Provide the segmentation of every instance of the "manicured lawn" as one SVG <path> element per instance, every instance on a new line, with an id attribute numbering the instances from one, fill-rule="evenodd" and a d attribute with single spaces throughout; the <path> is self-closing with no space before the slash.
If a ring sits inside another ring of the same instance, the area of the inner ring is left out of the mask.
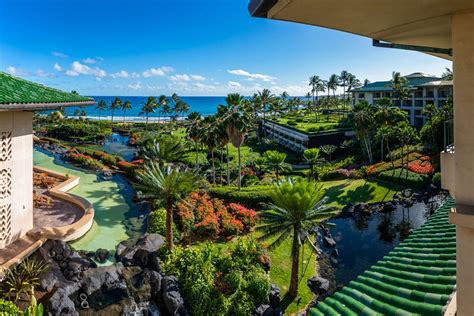
<path id="1" fill-rule="evenodd" d="M 286 126 L 290 128 L 299 130 L 303 132 L 310 133 L 314 133 L 327 131 L 334 130 L 338 129 L 339 123 L 339 118 L 334 115 L 330 115 L 328 119 L 326 116 L 321 114 L 319 118 L 311 114 L 303 116 L 302 115 L 296 116 L 286 116 L 275 118 L 271 118 L 269 119 L 275 121 L 278 123 Z M 292 125 L 287 123 L 292 122 Z"/>

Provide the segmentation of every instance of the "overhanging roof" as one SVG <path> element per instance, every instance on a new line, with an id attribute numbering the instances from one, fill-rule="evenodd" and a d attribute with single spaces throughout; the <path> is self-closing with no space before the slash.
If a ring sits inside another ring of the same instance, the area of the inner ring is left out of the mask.
<path id="1" fill-rule="evenodd" d="M 451 16 L 457 12 L 474 9 L 474 0 L 361 0 L 357 1 L 351 0 L 250 0 L 249 9 L 252 16 L 295 22 L 323 27 L 338 30 L 389 42 L 398 44 L 413 45 L 451 49 Z M 434 54 L 440 57 L 451 60 L 452 56 Z"/>
<path id="2" fill-rule="evenodd" d="M 95 102 L 92 98 L 84 97 L 77 94 L 64 92 L 59 90 L 47 87 L 40 84 L 36 83 L 12 76 L 3 72 L 0 72 L 0 111 L 27 110 L 39 110 L 52 109 L 69 106 L 82 106 L 95 104 Z"/>

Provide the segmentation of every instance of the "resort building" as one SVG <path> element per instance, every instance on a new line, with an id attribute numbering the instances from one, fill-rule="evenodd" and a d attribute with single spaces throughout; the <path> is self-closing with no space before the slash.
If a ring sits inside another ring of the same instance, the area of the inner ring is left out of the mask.
<path id="1" fill-rule="evenodd" d="M 308 24 L 347 32 L 371 38 L 374 46 L 418 51 L 453 61 L 454 131 L 454 145 L 450 151 L 442 154 L 442 178 L 449 178 L 449 183 L 443 183 L 455 199 L 455 203 L 449 212 L 449 222 L 456 225 L 455 234 L 456 282 L 454 298 L 450 299 L 446 313 L 450 315 L 470 316 L 474 314 L 474 228 L 474 137 L 472 137 L 472 128 L 474 120 L 474 44 L 473 38 L 474 28 L 474 0 L 441 0 L 423 1 L 401 0 L 378 1 L 370 0 L 355 1 L 349 0 L 330 1 L 324 0 L 252 0 L 249 5 L 249 11 L 253 16 Z M 392 271 L 403 282 L 395 285 L 393 278 L 388 278 L 379 272 L 371 275 L 378 280 L 381 287 L 386 283 L 393 286 L 372 292 L 373 286 L 366 285 L 356 289 L 343 289 L 325 300 L 337 309 L 357 307 L 364 313 L 370 313 L 371 308 L 379 310 L 390 306 L 391 314 L 418 313 L 412 306 L 421 306 L 421 303 L 439 301 L 418 286 L 422 283 L 427 285 L 435 283 L 430 280 L 429 275 L 439 276 L 438 281 L 442 279 L 444 270 L 453 263 L 452 254 L 447 255 L 444 247 L 455 243 L 443 240 L 453 233 L 448 225 L 444 224 L 441 228 L 431 232 L 429 236 L 435 238 L 436 242 L 426 249 L 423 247 L 413 253 L 414 245 L 403 245 L 403 249 L 395 254 L 398 268 L 405 265 L 404 272 L 409 269 L 407 265 L 416 264 L 412 267 L 411 280 Z M 406 288 L 410 282 L 421 296 L 417 299 L 413 292 Z M 407 297 L 410 305 L 398 304 Z M 429 262 L 423 262 L 419 257 L 430 258 Z M 314 310 L 311 314 L 320 315 L 321 311 Z M 433 311 L 429 314 L 440 314 L 440 311 Z M 377 7 L 376 14 L 371 9 Z M 426 231 L 435 226 L 428 226 Z M 419 303 L 413 304 L 416 299 Z"/>
<path id="2" fill-rule="evenodd" d="M 49 221 L 50 227 L 35 227 L 34 218 L 34 209 L 33 178 L 33 112 L 37 110 L 57 109 L 61 107 L 95 104 L 92 99 L 50 88 L 11 76 L 0 71 L 0 251 L 0 268 L 5 268 L 15 256 L 25 256 L 40 246 L 42 240 L 50 236 L 58 236 L 66 239 L 72 235 L 76 238 L 92 226 L 93 208 L 88 203 L 65 193 L 70 188 L 78 183 L 78 179 L 51 174 L 61 185 L 51 190 L 50 194 L 79 207 L 83 214 L 75 227 L 68 225 L 64 227 L 55 226 L 54 221 Z M 47 219 L 42 215 L 36 217 L 47 223 Z M 65 208 L 63 216 L 67 217 L 67 213 Z"/>
<path id="3" fill-rule="evenodd" d="M 403 77 L 407 79 L 407 87 L 410 92 L 409 97 L 400 104 L 400 102 L 390 85 L 390 81 L 381 81 L 370 83 L 362 87 L 351 90 L 352 94 L 352 106 L 363 100 L 367 101 L 370 105 L 375 104 L 382 98 L 387 98 L 391 100 L 392 104 L 398 106 L 403 110 L 407 112 L 407 116 L 411 125 L 422 126 L 426 118 L 422 115 L 422 108 L 428 104 L 432 104 L 438 107 L 442 106 L 453 93 L 453 81 L 445 81 L 441 78 L 428 75 L 423 73 L 418 72 Z"/>

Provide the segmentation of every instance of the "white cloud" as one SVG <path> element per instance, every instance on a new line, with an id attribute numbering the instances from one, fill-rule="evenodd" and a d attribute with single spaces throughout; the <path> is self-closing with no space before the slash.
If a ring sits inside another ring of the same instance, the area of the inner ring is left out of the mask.
<path id="1" fill-rule="evenodd" d="M 185 74 L 180 74 L 182 75 L 177 74 L 177 75 L 172 76 L 171 75 L 170 80 L 175 81 L 202 81 L 206 80 L 206 78 L 200 75 L 196 75 L 190 74 L 191 75 Z"/>
<path id="2" fill-rule="evenodd" d="M 228 84 L 230 87 L 241 88 L 242 86 L 239 82 L 231 81 L 229 81 Z"/>
<path id="3" fill-rule="evenodd" d="M 99 78 L 102 78 L 107 76 L 107 72 L 104 70 L 98 67 L 92 68 L 77 61 L 74 61 L 71 66 L 71 68 L 66 71 L 66 75 L 70 76 L 87 75 L 92 75 Z"/>
<path id="4" fill-rule="evenodd" d="M 13 66 L 9 66 L 8 68 L 7 66 L 6 72 L 14 76 L 30 76 L 31 74 L 31 73 L 20 68 L 15 67 Z"/>
<path id="5" fill-rule="evenodd" d="M 89 57 L 82 60 L 84 63 L 89 64 L 93 64 L 101 62 L 104 60 L 102 57 L 97 56 L 93 58 L 91 58 Z"/>
<path id="6" fill-rule="evenodd" d="M 41 69 L 39 69 L 38 71 L 37 69 L 36 76 L 40 77 L 55 78 L 56 76 L 55 74 L 48 72 L 45 71 Z"/>
<path id="7" fill-rule="evenodd" d="M 129 78 L 130 76 L 130 75 L 127 71 L 123 70 L 120 71 L 110 75 L 112 76 L 110 77 L 115 78 Z"/>
<path id="8" fill-rule="evenodd" d="M 133 84 L 129 84 L 128 87 L 129 88 L 133 90 L 137 90 L 142 88 L 141 82 L 137 82 Z"/>
<path id="9" fill-rule="evenodd" d="M 65 58 L 69 57 L 69 56 L 63 53 L 57 51 L 53 51 L 52 54 L 52 55 L 56 57 Z"/>
<path id="10" fill-rule="evenodd" d="M 140 76 L 140 74 L 136 72 L 132 72 L 131 75 L 132 78 L 139 78 Z"/>
<path id="11" fill-rule="evenodd" d="M 173 71 L 174 70 L 172 67 L 164 66 L 163 67 L 155 68 L 151 68 L 144 71 L 143 70 L 142 76 L 148 78 L 148 77 L 159 76 L 164 76 L 168 73 Z"/>
<path id="12" fill-rule="evenodd" d="M 256 73 L 251 73 L 247 71 L 240 69 L 235 69 L 233 70 L 227 70 L 228 73 L 231 74 L 239 76 L 243 76 L 250 80 L 257 79 L 264 80 L 262 81 L 268 82 L 276 79 L 276 78 L 269 75 L 262 74 Z"/>
<path id="13" fill-rule="evenodd" d="M 56 62 L 54 66 L 54 69 L 59 72 L 63 72 L 64 70 L 64 68 Z"/>

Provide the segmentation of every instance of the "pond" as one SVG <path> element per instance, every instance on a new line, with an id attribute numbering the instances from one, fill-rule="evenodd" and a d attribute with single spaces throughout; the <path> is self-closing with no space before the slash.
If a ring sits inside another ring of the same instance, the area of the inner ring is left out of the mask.
<path id="1" fill-rule="evenodd" d="M 94 206 L 95 213 L 93 226 L 87 234 L 78 240 L 71 243 L 73 247 L 79 250 L 95 251 L 99 248 L 103 248 L 110 251 L 114 254 L 116 245 L 120 242 L 129 239 L 136 239 L 142 234 L 144 226 L 144 215 L 148 207 L 144 204 L 139 204 L 132 201 L 133 193 L 133 189 L 125 179 L 119 175 L 114 175 L 111 180 L 103 180 L 96 173 L 92 173 L 76 167 L 45 151 L 35 148 L 34 151 L 34 163 L 35 165 L 63 173 L 80 177 L 80 184 L 69 192 L 80 196 L 90 201 Z"/>
<path id="2" fill-rule="evenodd" d="M 136 148 L 128 146 L 129 137 L 127 136 L 116 133 L 112 133 L 110 137 L 105 140 L 103 147 L 104 151 L 110 154 L 116 154 L 122 157 L 127 161 L 131 161 L 135 159 Z"/>
<path id="3" fill-rule="evenodd" d="M 336 242 L 336 248 L 338 251 L 338 257 L 332 255 L 334 250 L 321 245 L 321 248 L 331 256 L 332 267 L 334 268 L 334 276 L 337 287 L 345 285 L 369 268 L 386 255 L 415 229 L 422 225 L 434 210 L 441 205 L 444 198 L 439 196 L 435 196 L 425 203 L 423 202 L 418 202 L 408 209 L 398 204 L 394 211 L 386 213 L 376 213 L 369 215 L 358 214 L 352 217 L 342 218 L 337 218 L 329 221 L 336 225 L 331 228 L 331 234 Z"/>

